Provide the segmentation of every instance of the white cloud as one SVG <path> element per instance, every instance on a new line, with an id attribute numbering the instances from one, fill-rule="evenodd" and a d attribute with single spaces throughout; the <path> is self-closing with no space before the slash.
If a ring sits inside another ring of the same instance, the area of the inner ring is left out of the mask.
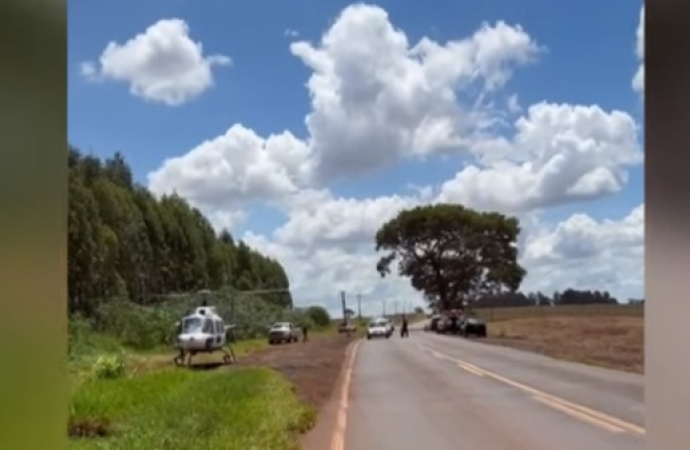
<path id="1" fill-rule="evenodd" d="M 157 193 L 177 192 L 205 211 L 217 227 L 232 226 L 243 220 L 245 207 L 258 200 L 282 209 L 288 219 L 270 235 L 245 234 L 245 241 L 279 259 L 288 271 L 296 300 L 302 303 L 323 303 L 336 312 L 339 290 L 363 294 L 364 308 L 380 308 L 381 300 L 422 302 L 420 295 L 411 289 L 407 280 L 395 278 L 381 280 L 375 270 L 374 235 L 379 225 L 402 209 L 424 202 L 455 201 L 480 209 L 494 209 L 519 215 L 525 229 L 520 244 L 530 276 L 525 287 L 550 291 L 571 286 L 603 289 L 639 296 L 642 255 L 637 237 L 642 231 L 641 210 L 624 220 L 598 222 L 585 215 L 576 215 L 553 227 L 540 221 L 539 210 L 568 202 L 597 198 L 619 192 L 627 181 L 627 168 L 642 161 L 637 125 L 626 112 L 604 110 L 596 105 L 540 103 L 522 108 L 516 95 L 499 97 L 502 108 L 496 107 L 495 95 L 509 80 L 517 67 L 534 61 L 541 49 L 522 28 L 501 23 L 483 25 L 470 37 L 438 44 L 426 37 L 411 45 L 405 33 L 393 26 L 382 8 L 360 5 L 347 7 L 317 43 L 295 42 L 289 48 L 312 72 L 307 84 L 312 108 L 305 119 L 308 135 L 300 139 L 288 131 L 263 137 L 239 123 L 179 157 L 169 159 L 148 176 L 150 188 Z M 428 157 L 448 152 L 467 156 L 468 161 L 452 179 L 425 186 L 408 186 L 408 193 L 370 198 L 340 198 L 328 191 L 330 181 L 388 168 L 404 159 Z M 516 117 L 512 135 L 501 136 L 494 124 L 506 125 L 509 117 Z"/>
<path id="2" fill-rule="evenodd" d="M 587 289 L 608 290 L 620 296 L 619 301 L 643 295 L 644 263 L 644 204 L 633 209 L 627 216 L 619 220 L 608 219 L 597 222 L 586 214 L 581 213 L 575 214 L 548 231 L 542 230 L 533 236 L 527 246 L 524 256 L 524 263 L 530 270 L 530 277 L 524 285 L 528 288 L 551 292 L 569 287 Z"/>
<path id="3" fill-rule="evenodd" d="M 536 56 L 540 49 L 522 28 L 499 22 L 492 26 L 485 24 L 470 37 L 440 44 L 425 37 L 412 47 L 403 31 L 394 28 L 384 10 L 375 6 L 357 5 L 346 8 L 316 46 L 303 41 L 291 44 L 292 53 L 314 71 L 307 84 L 312 100 L 312 110 L 306 118 L 310 137 L 301 141 L 285 131 L 281 139 L 273 137 L 263 138 L 240 125 L 233 125 L 224 135 L 206 142 L 181 157 L 168 160 L 149 177 L 152 188 L 159 192 L 177 192 L 200 204 L 226 204 L 251 197 L 281 197 L 301 187 L 324 185 L 335 179 L 372 171 L 395 164 L 402 158 L 420 156 L 443 150 L 461 151 L 469 145 L 471 134 L 491 123 L 488 110 L 481 101 L 464 107 L 458 102 L 455 91 L 471 89 L 478 83 L 483 91 L 495 90 L 508 81 L 515 66 L 530 63 Z M 249 137 L 239 142 L 233 137 L 240 133 Z"/>
<path id="4" fill-rule="evenodd" d="M 270 236 L 261 236 L 250 233 L 244 236 L 246 242 L 282 261 L 291 280 L 294 299 L 303 304 L 322 303 L 335 313 L 339 312 L 338 291 L 344 290 L 351 294 L 362 292 L 364 308 L 378 310 L 383 300 L 405 302 L 413 306 L 423 306 L 422 296 L 411 288 L 408 280 L 396 276 L 381 279 L 374 267 L 378 258 L 374 251 L 374 235 L 378 227 L 400 210 L 428 200 L 416 197 L 387 196 L 362 200 L 335 198 L 326 192 L 308 194 L 300 199 L 287 222 Z M 597 221 L 584 214 L 575 214 L 554 226 L 542 223 L 535 214 L 521 215 L 522 233 L 520 241 L 521 262 L 528 270 L 528 276 L 522 287 L 527 290 L 541 290 L 546 293 L 569 288 L 608 290 L 622 300 L 640 296 L 643 277 L 644 209 L 642 204 L 620 220 Z"/>
<path id="5" fill-rule="evenodd" d="M 297 37 L 301 34 L 296 30 L 292 29 L 289 28 L 285 30 L 284 35 L 288 37 Z"/>
<path id="6" fill-rule="evenodd" d="M 322 192 L 319 196 L 310 195 L 297 201 L 293 201 L 287 222 L 274 232 L 275 239 L 279 244 L 309 249 L 330 247 L 341 248 L 358 248 L 363 245 L 373 248 L 373 237 L 382 222 L 392 218 L 401 210 L 420 203 L 419 197 L 394 195 L 368 199 L 334 198 L 330 193 Z"/>
<path id="7" fill-rule="evenodd" d="M 645 41 L 644 37 L 645 27 L 645 9 L 643 4 L 640 13 L 640 17 L 638 27 L 636 31 L 636 54 L 639 61 L 639 67 L 632 81 L 633 89 L 644 96 L 644 85 L 645 69 L 644 65 L 645 55 Z"/>
<path id="8" fill-rule="evenodd" d="M 477 163 L 464 168 L 452 179 L 442 185 L 441 200 L 463 203 L 474 207 L 513 212 L 525 211 L 578 200 L 592 199 L 619 192 L 627 181 L 626 166 L 639 164 L 642 160 L 642 153 L 639 145 L 637 125 L 629 114 L 618 111 L 606 112 L 596 106 L 539 103 L 530 107 L 526 116 L 520 117 L 515 124 L 516 132 L 512 139 L 494 138 L 477 143 L 475 150 L 480 157 Z"/>
<path id="9" fill-rule="evenodd" d="M 291 44 L 291 52 L 314 72 L 307 83 L 312 100 L 312 111 L 305 119 L 318 162 L 317 167 L 321 180 L 360 174 L 395 164 L 401 157 L 423 156 L 448 149 L 460 150 L 467 146 L 469 138 L 482 122 L 484 111 L 460 104 L 455 91 L 461 90 L 467 94 L 477 89 L 492 91 L 501 87 L 509 80 L 515 67 L 533 62 L 540 48 L 520 26 L 512 26 L 500 21 L 493 25 L 484 24 L 471 37 L 440 43 L 425 37 L 412 46 L 403 30 L 394 28 L 383 8 L 356 4 L 345 9 L 317 45 L 302 41 Z"/>
<path id="10" fill-rule="evenodd" d="M 228 66 L 231 62 L 229 57 L 222 55 L 204 56 L 202 44 L 191 40 L 187 23 L 179 19 L 165 19 L 157 22 L 123 44 L 110 42 L 101 54 L 98 64 L 88 61 L 81 64 L 81 74 L 90 80 L 111 80 L 129 83 L 131 94 L 150 101 L 175 106 L 194 100 L 213 85 L 212 66 Z"/>
<path id="11" fill-rule="evenodd" d="M 274 199 L 278 199 L 295 191 L 308 180 L 311 169 L 309 157 L 310 149 L 301 141 L 287 131 L 264 138 L 257 135 L 254 131 L 236 123 L 223 135 L 202 143 L 183 156 L 167 159 L 159 169 L 148 175 L 149 187 L 155 194 L 163 194 L 175 191 L 196 205 L 228 210 L 234 210 L 249 201 L 256 200 L 270 201 Z"/>

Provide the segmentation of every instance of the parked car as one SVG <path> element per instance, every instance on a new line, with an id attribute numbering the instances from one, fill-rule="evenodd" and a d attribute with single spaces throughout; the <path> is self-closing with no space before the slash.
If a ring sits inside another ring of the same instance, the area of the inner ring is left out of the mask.
<path id="1" fill-rule="evenodd" d="M 441 319 L 441 315 L 436 315 L 432 316 L 429 322 L 429 326 L 428 330 L 431 331 L 438 332 L 438 326 Z"/>
<path id="2" fill-rule="evenodd" d="M 372 320 L 368 325 L 367 330 L 367 339 L 369 339 L 381 337 L 390 338 L 393 332 L 393 329 L 390 322 L 386 319 L 381 318 Z"/>
<path id="3" fill-rule="evenodd" d="M 268 340 L 270 345 L 284 343 L 298 342 L 302 336 L 302 330 L 290 322 L 276 322 L 270 328 L 268 334 Z"/>
<path id="4" fill-rule="evenodd" d="M 353 333 L 356 331 L 356 327 L 354 323 L 348 322 L 344 322 L 339 324 L 338 328 L 338 332 L 341 333 Z"/>
<path id="5" fill-rule="evenodd" d="M 475 316 L 465 317 L 460 326 L 461 333 L 464 337 L 468 337 L 470 335 L 474 335 L 478 337 L 487 337 L 487 326 L 484 320 Z"/>

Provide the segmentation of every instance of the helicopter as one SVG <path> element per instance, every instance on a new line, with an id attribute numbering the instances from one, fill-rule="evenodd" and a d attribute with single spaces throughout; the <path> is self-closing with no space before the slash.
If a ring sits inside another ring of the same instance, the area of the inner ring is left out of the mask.
<path id="1" fill-rule="evenodd" d="M 234 324 L 226 325 L 214 306 L 208 306 L 204 305 L 196 308 L 185 316 L 176 324 L 178 332 L 176 346 L 180 353 L 173 360 L 176 366 L 182 366 L 187 358 L 187 365 L 191 367 L 193 356 L 199 353 L 206 353 L 223 352 L 223 362 L 227 364 L 236 363 L 236 358 L 228 339 L 228 332 L 235 328 Z"/>

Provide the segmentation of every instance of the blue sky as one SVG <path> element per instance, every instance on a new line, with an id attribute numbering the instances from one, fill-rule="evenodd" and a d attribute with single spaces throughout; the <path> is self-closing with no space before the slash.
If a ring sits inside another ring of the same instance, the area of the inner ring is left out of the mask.
<path id="1" fill-rule="evenodd" d="M 203 141 L 220 135 L 237 122 L 263 136 L 288 130 L 302 140 L 309 136 L 304 119 L 312 107 L 306 84 L 312 71 L 290 52 L 290 43 L 299 39 L 316 43 L 349 3 L 341 1 L 294 0 L 289 2 L 206 0 L 202 2 L 179 0 L 150 0 L 107 2 L 76 0 L 69 3 L 69 138 L 72 145 L 105 157 L 121 150 L 140 182 L 147 183 L 147 173 L 159 169 L 166 158 L 183 155 Z M 522 27 L 544 50 L 536 63 L 517 69 L 497 99 L 503 100 L 516 93 L 523 108 L 540 102 L 597 105 L 605 111 L 623 110 L 642 126 L 642 99 L 631 87 L 631 80 L 639 64 L 635 49 L 641 2 L 596 2 L 592 0 L 561 2 L 498 0 L 483 2 L 437 0 L 432 7 L 422 3 L 383 1 L 374 4 L 386 10 L 393 25 L 403 30 L 412 44 L 426 36 L 440 43 L 470 36 L 485 22 L 492 24 L 499 20 Z M 232 58 L 232 66 L 213 68 L 214 85 L 189 103 L 172 107 L 130 95 L 127 82 L 88 82 L 80 72 L 81 62 L 97 60 L 109 41 L 122 44 L 161 19 L 180 18 L 189 25 L 191 40 L 202 42 L 204 54 L 222 54 Z M 408 193 L 407 184 L 434 185 L 452 178 L 468 158 L 462 154 L 445 158 L 431 156 L 424 162 L 407 160 L 361 177 L 344 178 L 327 186 L 333 196 L 363 200 L 386 195 Z M 621 191 L 592 201 L 569 203 L 548 208 L 540 214 L 541 223 L 554 225 L 579 211 L 597 220 L 622 218 L 643 201 L 643 165 L 627 168 L 628 181 Z M 257 202 L 244 206 L 249 215 L 232 230 L 239 236 L 250 230 L 266 237 L 290 215 Z M 300 36 L 286 36 L 286 30 L 295 30 Z"/>

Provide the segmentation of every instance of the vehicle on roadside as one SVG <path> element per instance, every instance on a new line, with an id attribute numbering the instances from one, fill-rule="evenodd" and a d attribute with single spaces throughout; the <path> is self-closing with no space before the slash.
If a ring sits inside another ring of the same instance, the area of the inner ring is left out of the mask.
<path id="1" fill-rule="evenodd" d="M 393 331 L 390 321 L 384 318 L 373 319 L 368 325 L 367 330 L 367 339 L 382 337 L 388 338 L 392 335 Z"/>
<path id="2" fill-rule="evenodd" d="M 352 333 L 356 332 L 356 326 L 354 323 L 350 322 L 343 322 L 339 324 L 338 328 L 338 332 L 341 333 Z"/>
<path id="3" fill-rule="evenodd" d="M 465 317 L 460 326 L 460 333 L 465 337 L 472 335 L 479 337 L 487 337 L 487 326 L 485 321 L 479 317 L 475 316 L 468 316 L 470 317 Z"/>
<path id="4" fill-rule="evenodd" d="M 276 344 L 297 342 L 301 340 L 302 334 L 301 328 L 296 326 L 290 322 L 275 322 L 270 328 L 268 332 L 268 341 L 270 345 Z"/>
<path id="5" fill-rule="evenodd" d="M 428 331 L 438 332 L 438 326 L 441 319 L 441 315 L 433 315 L 430 320 L 428 326 Z"/>

